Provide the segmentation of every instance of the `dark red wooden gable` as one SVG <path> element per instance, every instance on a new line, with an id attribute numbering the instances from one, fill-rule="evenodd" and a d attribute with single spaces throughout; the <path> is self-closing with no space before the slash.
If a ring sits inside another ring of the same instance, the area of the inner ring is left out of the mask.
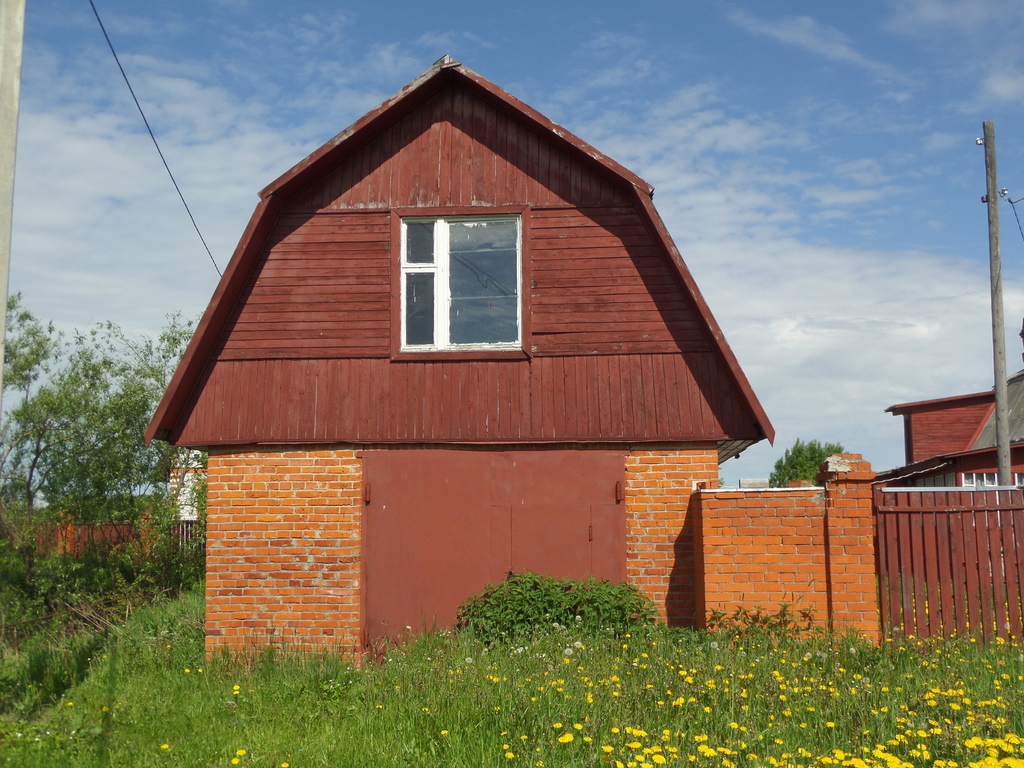
<path id="1" fill-rule="evenodd" d="M 150 428 L 150 434 L 188 445 L 287 442 L 483 442 L 704 440 L 745 444 L 773 434 L 770 426 L 650 202 L 650 186 L 467 69 L 447 64 L 424 76 L 269 187 Z M 395 358 L 394 300 L 397 251 L 395 210 L 480 211 L 503 206 L 523 211 L 525 354 L 516 359 Z"/>

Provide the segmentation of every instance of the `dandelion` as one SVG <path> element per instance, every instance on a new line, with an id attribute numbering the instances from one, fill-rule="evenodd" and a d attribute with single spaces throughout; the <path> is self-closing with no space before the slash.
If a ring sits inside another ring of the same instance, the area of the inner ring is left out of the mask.
<path id="1" fill-rule="evenodd" d="M 560 743 L 569 743 L 574 740 L 574 736 L 571 732 L 567 732 L 557 738 Z"/>
<path id="2" fill-rule="evenodd" d="M 240 749 L 236 751 L 236 755 L 240 756 L 244 756 L 246 754 L 246 750 L 242 749 Z"/>
<path id="3" fill-rule="evenodd" d="M 230 760 L 231 764 L 238 764 L 240 761 L 241 760 L 237 757 L 235 757 Z"/>
<path id="4" fill-rule="evenodd" d="M 169 744 L 165 743 L 161 745 L 161 749 L 169 749 Z"/>

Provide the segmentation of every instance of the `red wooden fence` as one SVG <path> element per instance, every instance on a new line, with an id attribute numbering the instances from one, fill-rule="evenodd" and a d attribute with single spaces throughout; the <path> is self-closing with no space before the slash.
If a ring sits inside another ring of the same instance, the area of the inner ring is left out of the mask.
<path id="1" fill-rule="evenodd" d="M 140 538 L 136 525 L 129 523 L 75 523 L 68 521 L 58 524 L 40 525 L 35 532 L 37 552 L 41 555 L 46 555 L 56 552 L 79 557 L 88 549 L 93 547 L 110 548 L 136 541 Z M 171 526 L 170 539 L 179 547 L 190 547 L 205 548 L 205 541 L 199 520 L 182 520 Z"/>
<path id="2" fill-rule="evenodd" d="M 885 636 L 948 637 L 954 635 L 1005 638 L 1024 635 L 1022 624 L 1024 589 L 1024 490 L 944 490 L 876 488 L 875 492 L 876 534 L 880 611 Z"/>

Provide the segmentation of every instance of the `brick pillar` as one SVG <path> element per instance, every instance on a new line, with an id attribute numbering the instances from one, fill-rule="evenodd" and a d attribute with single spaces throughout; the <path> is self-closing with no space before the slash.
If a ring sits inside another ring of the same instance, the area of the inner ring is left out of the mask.
<path id="1" fill-rule="evenodd" d="M 266 446 L 245 451 L 228 448 L 210 450 L 208 469 L 206 616 L 206 647 L 209 654 L 221 646 L 237 649 L 270 644 L 358 652 L 361 642 L 361 462 L 353 446 Z"/>
<path id="2" fill-rule="evenodd" d="M 874 540 L 873 482 L 875 475 L 870 464 L 858 454 L 837 454 L 828 458 L 821 466 L 817 481 L 825 487 L 826 577 L 828 581 L 830 622 L 835 626 L 854 629 L 877 642 L 880 638 L 877 575 Z"/>
<path id="3" fill-rule="evenodd" d="M 695 577 L 695 543 L 694 529 L 697 522 L 692 510 L 691 498 L 698 483 L 716 482 L 718 475 L 717 445 L 711 444 L 633 446 L 626 458 L 627 578 L 654 600 L 663 619 L 670 625 L 694 626 L 700 618 L 696 608 L 698 583 Z"/>

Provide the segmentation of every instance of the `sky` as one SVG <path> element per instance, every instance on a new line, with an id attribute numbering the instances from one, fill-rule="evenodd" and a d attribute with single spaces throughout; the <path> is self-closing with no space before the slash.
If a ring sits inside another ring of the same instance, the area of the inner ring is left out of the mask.
<path id="1" fill-rule="evenodd" d="M 838 442 L 882 470 L 903 464 L 902 420 L 884 411 L 893 404 L 986 390 L 993 386 L 984 149 L 976 145 L 984 119 L 995 122 L 999 181 L 1014 202 L 1024 195 L 1024 4 L 1017 0 L 863 0 L 853 3 L 655 0 L 635 2 L 522 0 L 516 4 L 235 0 L 176 0 L 172 3 L 94 0 L 173 173 L 220 268 L 224 269 L 264 186 L 447 54 L 536 108 L 654 185 L 656 206 L 777 432 L 774 447 L 763 442 L 721 466 L 724 482 L 767 477 L 774 463 L 796 439 Z M 199 317 L 219 277 L 174 190 L 86 0 L 27 0 L 10 284 L 30 310 L 69 334 L 109 320 L 134 335 L 156 335 L 170 314 Z M 1019 332 L 1024 311 L 1024 241 L 1012 205 L 1000 202 L 1008 372 L 1022 368 Z"/>

